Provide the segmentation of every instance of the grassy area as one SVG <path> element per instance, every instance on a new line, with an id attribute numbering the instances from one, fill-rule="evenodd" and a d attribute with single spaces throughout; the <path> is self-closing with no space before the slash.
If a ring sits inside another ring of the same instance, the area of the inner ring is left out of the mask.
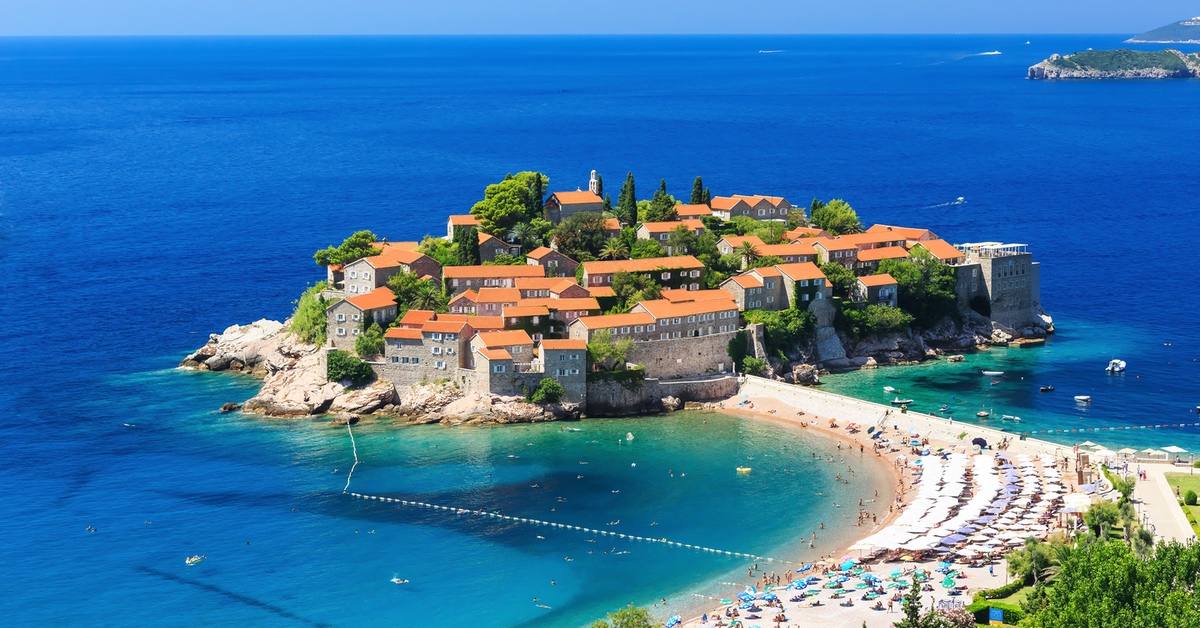
<path id="1" fill-rule="evenodd" d="M 1051 62 L 1053 65 L 1068 69 L 1092 69 L 1106 72 L 1152 68 L 1161 68 L 1171 71 L 1187 70 L 1187 65 L 1180 57 L 1172 52 L 1164 51 L 1139 51 L 1127 49 L 1113 50 L 1084 51 L 1065 56 Z"/>
<path id="2" fill-rule="evenodd" d="M 1025 600 L 1028 596 L 1032 588 L 1027 586 L 1020 589 L 1011 595 L 1007 597 L 990 600 L 991 602 L 1003 604 L 1008 604 L 1019 607 Z"/>
<path id="3" fill-rule="evenodd" d="M 1166 473 L 1165 477 L 1169 484 L 1173 490 L 1177 489 L 1181 499 L 1190 489 L 1200 495 L 1200 474 L 1193 475 L 1185 473 Z M 1192 527 L 1194 532 L 1200 535 L 1200 506 L 1181 506 L 1187 516 L 1188 520 Z"/>

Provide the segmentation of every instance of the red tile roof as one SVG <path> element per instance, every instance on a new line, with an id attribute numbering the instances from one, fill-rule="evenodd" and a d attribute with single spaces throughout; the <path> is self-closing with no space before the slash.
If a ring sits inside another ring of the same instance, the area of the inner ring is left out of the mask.
<path id="1" fill-rule="evenodd" d="M 692 302 L 701 301 L 727 299 L 731 298 L 730 294 L 724 290 L 716 289 L 695 290 L 695 291 L 680 289 L 668 289 L 661 291 L 661 299 L 674 303 Z"/>
<path id="2" fill-rule="evenodd" d="M 596 298 L 615 297 L 615 291 L 609 286 L 597 286 L 586 288 L 593 297 Z"/>
<path id="3" fill-rule="evenodd" d="M 934 240 L 924 241 L 917 243 L 931 253 L 936 258 L 942 261 L 966 257 L 962 252 L 944 240 L 936 239 Z"/>
<path id="4" fill-rule="evenodd" d="M 721 210 L 725 211 L 733 209 L 737 204 L 741 203 L 748 206 L 744 199 L 718 196 L 711 199 L 711 208 L 714 210 Z"/>
<path id="5" fill-rule="evenodd" d="M 516 288 L 522 290 L 551 290 L 557 288 L 564 283 L 568 285 L 575 285 L 575 281 L 562 277 L 538 277 L 534 278 L 517 278 L 514 283 Z"/>
<path id="6" fill-rule="evenodd" d="M 711 209 L 706 204 L 682 204 L 675 207 L 678 216 L 682 219 L 697 217 L 711 216 L 713 214 Z"/>
<path id="7" fill-rule="evenodd" d="M 890 275 L 886 273 L 864 276 L 858 277 L 858 281 L 869 287 L 876 287 L 897 284 L 896 280 Z"/>
<path id="8" fill-rule="evenodd" d="M 476 350 L 484 357 L 490 361 L 505 360 L 512 360 L 512 357 L 507 350 L 500 348 L 481 348 Z"/>
<path id="9" fill-rule="evenodd" d="M 643 301 L 634 306 L 635 310 L 642 308 L 657 320 L 668 318 L 705 314 L 738 309 L 737 305 L 733 300 L 732 294 L 726 293 L 725 297 L 721 299 L 679 303 L 674 303 L 664 300 Z"/>
<path id="10" fill-rule="evenodd" d="M 886 259 L 900 259 L 909 257 L 908 251 L 902 247 L 896 246 L 888 246 L 860 251 L 857 256 L 858 260 L 863 261 L 876 261 Z"/>
<path id="11" fill-rule="evenodd" d="M 553 350 L 585 350 L 587 345 L 586 341 L 579 339 L 549 339 L 541 341 L 540 346 L 542 349 Z"/>
<path id="12" fill-rule="evenodd" d="M 467 323 L 473 329 L 477 331 L 500 330 L 504 328 L 503 318 L 498 316 L 469 316 L 465 318 Z"/>
<path id="13" fill-rule="evenodd" d="M 546 308 L 551 311 L 561 311 L 565 310 L 582 311 L 593 311 L 601 309 L 595 297 L 589 297 L 587 298 L 540 298 L 522 299 L 517 304 L 521 306 L 541 306 Z"/>
<path id="14" fill-rule="evenodd" d="M 372 290 L 368 293 L 344 299 L 361 310 L 373 310 L 396 305 L 395 295 L 388 287 L 383 287 Z"/>
<path id="15" fill-rule="evenodd" d="M 775 267 L 781 273 L 795 281 L 818 279 L 825 279 L 825 277 L 818 267 L 812 262 L 779 265 Z"/>
<path id="16" fill-rule="evenodd" d="M 596 316 L 592 316 L 579 318 L 571 324 L 580 323 L 588 330 L 608 329 L 625 326 L 642 325 L 654 324 L 655 320 L 650 314 L 643 312 L 619 314 Z"/>
<path id="17" fill-rule="evenodd" d="M 584 270 L 588 275 L 601 275 L 622 272 L 652 272 L 660 269 L 665 270 L 680 270 L 703 269 L 703 264 L 692 255 L 624 260 L 599 261 L 583 262 Z"/>
<path id="18" fill-rule="evenodd" d="M 615 218 L 606 218 L 605 221 L 605 227 L 604 227 L 606 231 L 620 231 L 621 227 L 620 222 Z"/>
<path id="19" fill-rule="evenodd" d="M 742 275 L 737 275 L 730 278 L 733 281 L 744 288 L 754 288 L 763 287 L 763 283 L 759 279 L 753 275 L 747 274 Z"/>
<path id="20" fill-rule="evenodd" d="M 810 244 L 815 247 L 819 245 L 828 251 L 849 250 L 856 250 L 858 247 L 857 243 L 839 238 L 813 238 Z"/>
<path id="21" fill-rule="evenodd" d="M 554 198 L 562 205 L 581 204 L 602 203 L 603 201 L 599 196 L 589 191 L 576 191 L 572 192 L 556 192 L 551 195 Z"/>
<path id="22" fill-rule="evenodd" d="M 458 321 L 434 320 L 424 324 L 421 329 L 422 333 L 462 333 L 469 327 L 466 322 Z"/>
<path id="23" fill-rule="evenodd" d="M 532 339 L 525 330 L 509 330 L 507 331 L 490 331 L 477 333 L 477 338 L 487 347 L 501 347 L 517 345 L 528 345 L 533 343 Z"/>
<path id="24" fill-rule="evenodd" d="M 544 277 L 546 271 L 541 266 L 527 265 L 493 265 L 481 266 L 448 266 L 443 268 L 443 277 L 450 279 L 464 279 L 538 277 Z"/>
<path id="25" fill-rule="evenodd" d="M 425 310 L 409 309 L 400 320 L 400 326 L 419 329 L 421 325 L 431 320 L 437 315 L 432 311 Z"/>
<path id="26" fill-rule="evenodd" d="M 752 235 L 747 236 L 726 236 L 721 239 L 726 242 L 733 248 L 739 248 L 743 243 L 748 242 L 752 244 L 756 249 L 766 245 L 758 236 Z"/>
<path id="27" fill-rule="evenodd" d="M 933 236 L 932 232 L 926 229 L 901 227 L 881 224 L 876 224 L 866 230 L 866 233 L 890 233 L 909 240 L 918 240 L 923 237 L 928 236 Z"/>
<path id="28" fill-rule="evenodd" d="M 801 242 L 770 245 L 755 246 L 760 256 L 812 256 L 816 254 L 815 250 L 808 242 L 800 241 Z"/>
<path id="29" fill-rule="evenodd" d="M 388 329 L 384 335 L 385 338 L 394 339 L 420 340 L 422 336 L 422 332 L 420 329 L 394 327 Z"/>
<path id="30" fill-rule="evenodd" d="M 785 232 L 784 236 L 790 240 L 794 240 L 803 238 L 822 237 L 829 237 L 829 235 L 823 230 L 819 228 L 810 228 L 801 227 Z"/>
<path id="31" fill-rule="evenodd" d="M 526 254 L 526 257 L 535 260 L 539 260 L 552 253 L 557 253 L 562 254 L 554 250 L 544 246 L 541 246 Z M 567 257 L 564 254 L 563 257 Z"/>
<path id="32" fill-rule="evenodd" d="M 548 316 L 549 312 L 548 308 L 544 306 L 528 305 L 518 305 L 514 306 L 505 306 L 502 312 L 502 316 L 507 318 L 512 317 L 521 317 Z"/>
<path id="33" fill-rule="evenodd" d="M 481 287 L 478 292 L 478 296 L 475 301 L 480 304 L 487 303 L 515 303 L 520 300 L 520 289 L 514 288 Z"/>
<path id="34" fill-rule="evenodd" d="M 465 215 L 453 215 L 449 216 L 449 223 L 455 226 L 480 226 L 481 224 L 480 220 L 475 216 L 470 214 Z"/>
<path id="35" fill-rule="evenodd" d="M 774 206 L 777 207 L 786 200 L 782 197 L 777 197 L 758 195 L 746 195 L 734 194 L 733 197 L 747 200 L 756 203 L 761 200 L 766 200 Z"/>
<path id="36" fill-rule="evenodd" d="M 461 300 L 469 301 L 473 303 L 477 302 L 480 293 L 473 289 L 469 289 L 451 299 L 449 303 L 453 304 Z"/>
<path id="37" fill-rule="evenodd" d="M 783 274 L 774 267 L 759 267 L 748 272 L 752 272 L 762 277 L 779 277 Z"/>
<path id="38" fill-rule="evenodd" d="M 646 222 L 641 224 L 648 232 L 653 234 L 662 233 L 669 233 L 682 226 L 690 231 L 701 230 L 705 229 L 704 225 L 699 219 L 690 219 L 686 220 L 658 222 Z"/>

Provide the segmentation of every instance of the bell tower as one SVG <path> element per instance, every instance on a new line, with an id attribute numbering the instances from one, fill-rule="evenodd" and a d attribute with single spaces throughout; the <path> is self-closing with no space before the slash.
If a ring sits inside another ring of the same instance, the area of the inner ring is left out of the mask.
<path id="1" fill-rule="evenodd" d="M 589 191 L 593 194 L 599 194 L 599 187 L 596 170 L 593 169 L 590 174 L 589 185 Z"/>

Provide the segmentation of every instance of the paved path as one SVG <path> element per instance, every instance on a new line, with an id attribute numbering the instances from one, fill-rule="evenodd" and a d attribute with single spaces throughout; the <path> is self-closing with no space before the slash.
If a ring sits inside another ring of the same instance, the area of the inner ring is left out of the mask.
<path id="1" fill-rule="evenodd" d="M 1141 502 L 1139 510 L 1149 516 L 1150 521 L 1155 527 L 1156 539 L 1174 539 L 1184 543 L 1197 538 L 1178 503 L 1170 486 L 1165 477 L 1165 473 L 1174 472 L 1187 472 L 1187 469 L 1181 469 L 1165 464 L 1143 464 L 1142 468 L 1147 474 L 1148 479 L 1137 483 L 1133 497 Z"/>

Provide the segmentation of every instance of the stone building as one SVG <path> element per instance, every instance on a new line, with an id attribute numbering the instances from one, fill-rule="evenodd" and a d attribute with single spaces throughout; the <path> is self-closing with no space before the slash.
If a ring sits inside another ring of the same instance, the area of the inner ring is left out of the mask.
<path id="1" fill-rule="evenodd" d="M 402 272 L 410 272 L 422 277 L 441 278 L 441 265 L 433 258 L 415 251 L 402 249 L 391 246 L 383 246 L 380 254 L 363 258 L 344 265 L 342 285 L 345 293 L 350 295 L 363 294 L 387 285 L 387 281 L 393 276 Z"/>
<path id="2" fill-rule="evenodd" d="M 363 327 L 375 323 L 385 326 L 396 318 L 398 309 L 395 297 L 391 290 L 385 287 L 376 289 L 368 293 L 339 300 L 327 308 L 327 334 L 330 345 L 341 350 L 353 350 L 355 337 L 360 334 Z"/>
<path id="3" fill-rule="evenodd" d="M 685 288 L 697 291 L 704 282 L 705 267 L 698 259 L 690 255 L 670 257 L 604 261 L 583 262 L 583 281 L 586 286 L 611 286 L 613 276 L 620 272 L 643 274 L 666 288 Z"/>
<path id="4" fill-rule="evenodd" d="M 862 276 L 857 279 L 852 294 L 852 300 L 869 304 L 887 305 L 893 307 L 897 306 L 898 290 L 897 282 L 890 274 L 882 274 Z"/>
<path id="5" fill-rule="evenodd" d="M 554 249 L 542 246 L 526 254 L 526 263 L 532 266 L 541 266 L 545 271 L 545 276 L 549 278 L 557 277 L 574 279 L 579 263 Z"/>
<path id="6" fill-rule="evenodd" d="M 1038 321 L 1041 310 L 1040 293 L 1040 262 L 1034 262 L 1026 244 L 1009 244 L 997 242 L 981 242 L 956 245 L 965 255 L 964 266 L 978 265 L 980 278 L 984 283 L 990 303 L 990 316 L 992 320 L 1011 328 L 1025 327 Z"/>
<path id="7" fill-rule="evenodd" d="M 574 214 L 587 212 L 600 214 L 603 210 L 603 199 L 591 191 L 578 191 L 572 192 L 556 192 L 551 194 L 544 205 L 547 218 L 550 222 L 558 223 Z"/>
<path id="8" fill-rule="evenodd" d="M 477 290 L 484 287 L 502 287 L 509 288 L 514 287 L 516 278 L 544 277 L 544 270 L 539 266 L 517 265 L 498 265 L 484 266 L 448 266 L 443 269 L 443 281 L 446 288 L 453 296 L 471 289 Z"/>

